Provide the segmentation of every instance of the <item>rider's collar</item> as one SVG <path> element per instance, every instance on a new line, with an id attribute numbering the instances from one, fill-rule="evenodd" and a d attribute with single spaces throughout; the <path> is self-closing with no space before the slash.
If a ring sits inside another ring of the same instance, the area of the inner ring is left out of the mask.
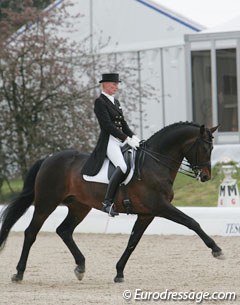
<path id="1" fill-rule="evenodd" d="M 104 94 L 114 105 L 114 96 L 108 94 L 103 91 L 102 92 L 103 96 Z"/>

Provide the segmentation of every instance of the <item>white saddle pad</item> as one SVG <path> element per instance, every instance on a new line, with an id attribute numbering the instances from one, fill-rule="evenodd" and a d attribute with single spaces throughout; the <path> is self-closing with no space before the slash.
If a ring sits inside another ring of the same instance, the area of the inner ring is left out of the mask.
<path id="1" fill-rule="evenodd" d="M 105 158 L 103 165 L 98 174 L 94 176 L 83 175 L 83 178 L 85 181 L 103 183 L 107 184 L 109 183 L 108 174 L 109 162 L 110 162 L 108 158 Z M 128 175 L 124 181 L 123 180 L 122 184 L 127 185 L 130 181 L 131 180 L 134 173 L 135 165 L 135 150 L 131 149 L 130 148 L 131 158 L 131 169 Z"/>

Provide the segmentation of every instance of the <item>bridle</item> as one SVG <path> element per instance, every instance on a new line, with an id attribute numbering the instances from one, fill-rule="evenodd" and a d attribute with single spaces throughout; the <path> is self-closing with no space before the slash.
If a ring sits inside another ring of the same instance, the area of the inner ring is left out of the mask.
<path id="1" fill-rule="evenodd" d="M 190 167 L 192 171 L 197 173 L 198 172 L 204 167 L 210 167 L 211 165 L 211 161 L 204 162 L 200 162 L 199 159 L 199 154 L 197 148 L 196 151 L 195 158 L 194 162 L 191 162 L 191 163 L 188 161 Z M 199 143 L 206 143 L 210 146 L 210 150 L 212 150 L 213 146 L 213 142 L 202 138 L 203 137 L 198 136 L 197 138 L 189 148 L 184 153 L 184 154 L 188 160 L 187 156 L 188 154 L 188 153 L 194 149 Z M 195 175 L 199 175 L 199 172 L 198 174 Z"/>
<path id="2" fill-rule="evenodd" d="M 201 171 L 202 168 L 206 166 L 208 167 L 212 165 L 210 161 L 204 162 L 199 163 L 199 156 L 198 151 L 196 148 L 195 161 L 190 163 L 188 160 L 183 160 L 182 163 L 175 159 L 163 154 L 155 152 L 151 150 L 146 147 L 146 142 L 141 140 L 139 150 L 144 154 L 140 154 L 138 164 L 143 163 L 145 157 L 144 155 L 146 154 L 158 163 L 159 163 L 173 170 L 177 168 L 178 168 L 178 172 L 185 175 L 190 177 L 193 178 L 199 179 Z M 184 153 L 184 155 L 187 159 L 187 155 L 200 143 L 206 143 L 212 146 L 210 148 L 212 151 L 213 143 L 214 142 L 206 140 L 199 136 L 196 139 Z M 166 160 L 171 161 L 177 165 L 175 167 L 171 166 L 168 164 L 166 164 Z M 138 172 L 140 178 L 140 168 L 138 165 Z"/>

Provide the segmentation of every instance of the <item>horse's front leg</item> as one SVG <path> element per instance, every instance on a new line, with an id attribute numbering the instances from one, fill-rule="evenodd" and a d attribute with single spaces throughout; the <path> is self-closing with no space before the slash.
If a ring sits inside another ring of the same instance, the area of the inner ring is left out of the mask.
<path id="1" fill-rule="evenodd" d="M 220 247 L 218 247 L 214 240 L 205 233 L 197 221 L 187 215 L 178 209 L 170 203 L 166 203 L 166 204 L 161 206 L 161 211 L 159 212 L 159 216 L 163 217 L 170 220 L 183 225 L 196 232 L 206 245 L 208 247 L 212 249 L 212 255 L 216 258 L 220 259 L 224 259 L 224 255 Z"/>
<path id="2" fill-rule="evenodd" d="M 115 282 L 123 282 L 124 280 L 124 276 L 123 271 L 128 260 L 130 256 L 136 247 L 145 230 L 152 221 L 154 217 L 147 215 L 149 216 L 138 215 L 137 219 L 132 230 L 131 235 L 129 239 L 127 247 L 121 257 L 116 266 L 117 271 L 117 275 L 114 279 Z"/>

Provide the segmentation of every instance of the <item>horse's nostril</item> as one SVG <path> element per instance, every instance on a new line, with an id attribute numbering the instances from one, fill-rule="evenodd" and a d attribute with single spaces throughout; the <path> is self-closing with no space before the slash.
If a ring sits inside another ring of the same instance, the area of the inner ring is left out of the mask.
<path id="1" fill-rule="evenodd" d="M 208 181 L 210 179 L 208 175 L 204 175 L 201 177 L 201 181 L 204 182 Z"/>

